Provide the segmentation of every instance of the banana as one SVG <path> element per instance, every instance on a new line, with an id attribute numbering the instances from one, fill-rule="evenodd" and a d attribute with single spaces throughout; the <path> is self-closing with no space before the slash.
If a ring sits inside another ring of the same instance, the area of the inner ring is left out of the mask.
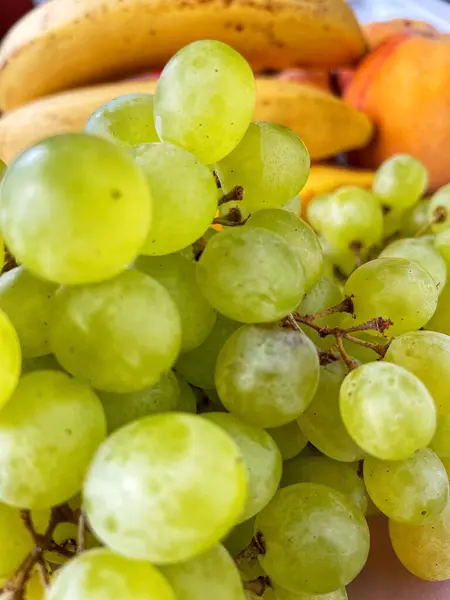
<path id="1" fill-rule="evenodd" d="M 372 133 L 372 124 L 366 116 L 334 96 L 311 85 L 282 80 L 256 78 L 257 98 L 255 120 L 268 120 L 283 124 L 293 129 L 304 141 L 310 151 L 311 157 L 315 160 L 367 144 Z M 4 115 L 0 120 L 0 157 L 8 163 L 20 152 L 39 140 L 52 135 L 82 130 L 91 113 L 98 107 L 109 100 L 123 94 L 134 93 L 154 93 L 157 84 L 157 80 L 138 80 L 83 88 L 40 99 Z"/>
<path id="2" fill-rule="evenodd" d="M 7 35 L 0 48 L 0 108 L 5 112 L 35 99 L 69 89 L 94 83 L 122 78 L 128 74 L 162 67 L 174 53 L 186 44 L 199 39 L 216 39 L 230 44 L 245 56 L 255 70 L 305 66 L 334 67 L 356 61 L 365 51 L 366 41 L 351 9 L 344 0 L 56 0 L 37 7 L 22 19 Z"/>

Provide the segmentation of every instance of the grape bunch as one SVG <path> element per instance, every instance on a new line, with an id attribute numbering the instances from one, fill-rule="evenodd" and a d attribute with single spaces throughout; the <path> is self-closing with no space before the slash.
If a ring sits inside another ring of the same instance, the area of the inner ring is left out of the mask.
<path id="1" fill-rule="evenodd" d="M 163 70 L 155 96 L 131 93 L 96 109 L 83 132 L 49 138 L 24 151 L 8 168 L 1 168 L 0 224 L 7 255 L 0 282 L 0 575 L 4 600 L 251 600 L 346 600 L 346 588 L 364 567 L 371 546 L 367 519 L 380 511 L 390 519 L 391 543 L 403 564 L 421 578 L 435 580 L 450 578 L 450 512 L 449 503 L 450 435 L 450 286 L 446 282 L 450 248 L 450 189 L 443 189 L 426 199 L 427 170 L 412 157 L 397 155 L 379 167 L 372 191 L 349 186 L 313 199 L 305 210 L 307 221 L 297 216 L 297 200 L 310 172 L 306 145 L 290 130 L 272 122 L 251 122 L 255 101 L 254 77 L 248 63 L 227 44 L 200 40 L 179 51 Z"/>

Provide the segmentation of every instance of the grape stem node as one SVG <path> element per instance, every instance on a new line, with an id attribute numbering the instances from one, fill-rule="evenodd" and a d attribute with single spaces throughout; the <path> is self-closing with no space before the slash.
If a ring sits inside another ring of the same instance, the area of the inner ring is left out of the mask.
<path id="1" fill-rule="evenodd" d="M 239 185 L 234 187 L 231 191 L 225 194 L 220 198 L 218 202 L 218 206 L 222 206 L 222 205 L 232 201 L 242 201 L 244 197 L 244 188 Z"/>
<path id="2" fill-rule="evenodd" d="M 250 591 L 254 594 L 259 597 L 263 596 L 267 588 L 271 587 L 270 579 L 266 576 L 260 576 L 255 579 L 250 581 L 244 581 L 243 583 L 244 589 Z"/>

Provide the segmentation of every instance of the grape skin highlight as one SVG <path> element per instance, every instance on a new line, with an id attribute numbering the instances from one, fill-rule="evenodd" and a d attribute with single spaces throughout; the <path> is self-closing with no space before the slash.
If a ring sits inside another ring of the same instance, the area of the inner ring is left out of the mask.
<path id="1" fill-rule="evenodd" d="M 0 309 L 0 408 L 8 401 L 15 389 L 18 383 L 21 371 L 21 349 L 18 335 L 7 315 Z"/>

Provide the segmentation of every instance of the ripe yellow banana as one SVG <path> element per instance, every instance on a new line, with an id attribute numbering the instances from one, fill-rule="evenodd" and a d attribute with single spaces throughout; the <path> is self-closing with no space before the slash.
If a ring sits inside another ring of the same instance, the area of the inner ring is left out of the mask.
<path id="1" fill-rule="evenodd" d="M 313 159 L 317 160 L 347 150 L 363 146 L 368 142 L 372 133 L 372 124 L 366 116 L 336 97 L 311 85 L 281 80 L 256 78 L 257 98 L 255 119 L 275 121 L 291 128 L 303 139 L 308 148 Z M 83 88 L 54 95 L 31 103 L 4 115 L 0 120 L 0 157 L 8 163 L 21 151 L 41 139 L 52 135 L 82 130 L 92 111 L 105 102 L 120 95 L 136 92 L 154 93 L 158 81 L 131 81 Z"/>
<path id="2" fill-rule="evenodd" d="M 248 59 L 255 70 L 310 65 L 332 67 L 356 61 L 365 50 L 365 40 L 351 9 L 344 0 L 57 0 L 38 7 L 25 16 L 7 35 L 0 48 L 0 109 L 10 110 L 35 99 L 67 89 L 122 77 L 131 73 L 162 67 L 175 52 L 188 43 L 200 39 L 216 39 L 231 44 Z"/>

